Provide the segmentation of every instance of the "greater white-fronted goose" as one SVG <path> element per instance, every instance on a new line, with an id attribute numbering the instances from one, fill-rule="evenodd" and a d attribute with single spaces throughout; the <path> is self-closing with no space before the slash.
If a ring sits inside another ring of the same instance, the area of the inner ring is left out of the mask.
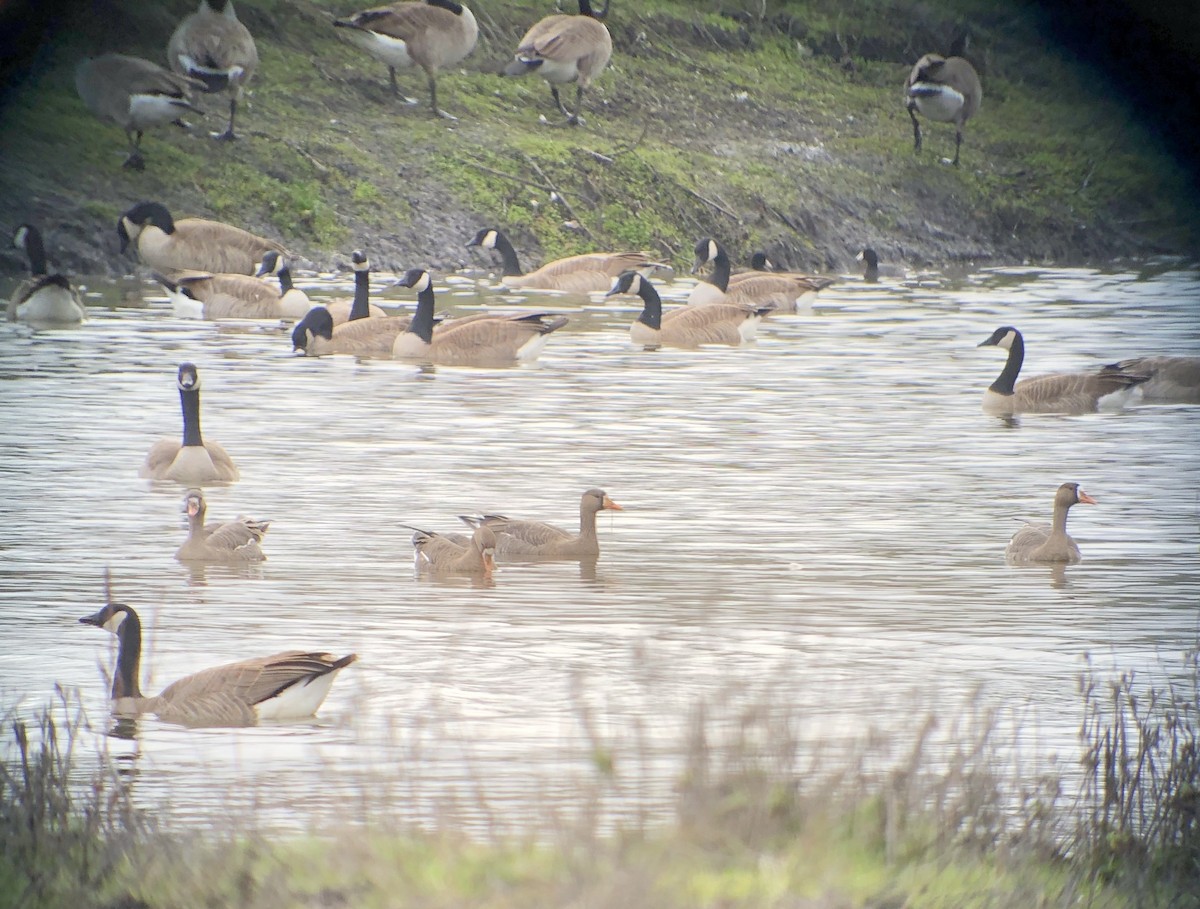
<path id="1" fill-rule="evenodd" d="M 144 696 L 140 690 L 141 622 L 135 610 L 128 605 L 110 602 L 96 613 L 79 619 L 80 623 L 102 628 L 118 637 L 118 657 L 110 696 L 112 713 L 122 716 L 156 714 L 162 721 L 193 727 L 251 726 L 263 720 L 295 720 L 313 716 L 324 701 L 338 672 L 355 661 L 355 653 L 338 658 L 329 653 L 288 651 L 214 667 L 179 679 L 154 696 Z"/>
<path id="2" fill-rule="evenodd" d="M 356 250 L 351 254 L 355 278 L 355 294 L 346 317 L 339 322 L 337 315 L 345 312 L 345 301 L 335 301 L 329 304 L 312 308 L 294 328 L 292 334 L 293 350 L 302 351 L 306 356 L 319 356 L 332 354 L 346 354 L 364 357 L 391 359 L 395 337 L 407 328 L 411 321 L 409 316 L 389 316 L 379 307 L 369 303 L 370 262 L 364 252 Z"/>
<path id="3" fill-rule="evenodd" d="M 833 278 L 795 273 L 750 271 L 732 275 L 729 257 L 721 245 L 711 238 L 704 238 L 696 243 L 693 274 L 697 274 L 707 266 L 712 265 L 712 272 L 697 283 L 690 292 L 688 301 L 690 305 L 703 305 L 734 302 L 757 306 L 766 306 L 782 312 L 795 312 L 810 305 L 817 292 L 833 283 Z"/>
<path id="4" fill-rule="evenodd" d="M 475 528 L 469 541 L 464 543 L 457 539 L 458 535 L 451 536 L 414 528 L 412 542 L 415 552 L 415 563 L 418 570 L 427 570 L 433 573 L 472 574 L 491 576 L 495 568 L 496 535 L 489 527 L 482 526 Z"/>
<path id="5" fill-rule="evenodd" d="M 171 67 L 175 72 L 201 82 L 208 93 L 227 92 L 230 97 L 229 120 L 225 132 L 213 134 L 215 138 L 226 141 L 235 139 L 234 124 L 238 103 L 258 64 L 258 55 L 254 40 L 247 28 L 239 21 L 232 0 L 201 0 L 199 8 L 180 22 L 168 42 L 167 55 Z"/>
<path id="6" fill-rule="evenodd" d="M 139 477 L 155 480 L 169 480 L 193 486 L 214 482 L 231 482 L 239 479 L 239 471 L 229 455 L 220 444 L 202 439 L 200 419 L 200 381 L 196 367 L 189 362 L 179 365 L 177 382 L 179 390 L 183 419 L 183 443 L 164 438 L 152 446 L 139 472 Z"/>
<path id="7" fill-rule="evenodd" d="M 518 76 L 534 71 L 549 83 L 555 103 L 569 126 L 581 123 L 582 100 L 584 92 L 605 68 L 612 54 L 611 34 L 601 20 L 609 10 L 609 0 L 605 2 L 603 9 L 593 10 L 590 0 L 579 0 L 579 15 L 553 15 L 539 20 L 521 39 L 513 59 L 504 70 L 505 75 Z M 558 86 L 571 82 L 577 83 L 575 111 L 569 111 L 560 98 Z"/>
<path id="8" fill-rule="evenodd" d="M 41 231 L 31 224 L 22 224 L 13 233 L 13 246 L 25 252 L 29 262 L 31 277 L 20 284 L 11 294 L 7 308 L 7 320 L 13 321 L 19 320 L 33 324 L 49 326 L 78 324 L 85 319 L 85 307 L 78 293 L 68 277 L 60 273 L 48 273 L 47 261 Z"/>
<path id="9" fill-rule="evenodd" d="M 1148 356 L 1122 360 L 1103 367 L 1102 373 L 1135 374 L 1147 376 L 1148 380 L 1137 386 L 1136 391 L 1145 402 L 1163 404 L 1200 404 L 1200 357 L 1178 356 Z"/>
<path id="10" fill-rule="evenodd" d="M 184 510 L 188 518 L 189 532 L 188 537 L 175 553 L 176 560 L 227 563 L 247 563 L 264 561 L 266 557 L 260 545 L 269 527 L 269 521 L 263 521 L 241 516 L 231 521 L 205 523 L 206 503 L 201 490 L 189 490 L 184 500 Z"/>
<path id="11" fill-rule="evenodd" d="M 571 256 L 549 262 L 533 272 L 526 274 L 522 271 L 516 251 L 506 236 L 496 228 L 482 228 L 467 245 L 468 248 L 476 247 L 497 252 L 502 258 L 502 284 L 511 289 L 529 289 L 552 290 L 576 293 L 607 292 L 611 287 L 613 279 L 625 270 L 638 270 L 660 267 L 660 263 L 653 262 L 646 252 L 593 253 Z"/>
<path id="12" fill-rule="evenodd" d="M 476 366 L 502 366 L 535 360 L 550 334 L 566 324 L 566 317 L 541 312 L 494 316 L 488 315 L 449 321 L 434 332 L 435 300 L 431 276 L 424 269 L 410 269 L 396 284 L 416 290 L 418 294 L 417 308 L 407 329 L 396 337 L 393 349 L 393 358 L 423 361 L 443 365 Z"/>
<path id="13" fill-rule="evenodd" d="M 211 320 L 299 320 L 310 310 L 311 304 L 304 292 L 294 288 L 283 292 L 255 277 L 237 274 L 213 274 L 199 271 L 183 270 L 168 276 L 155 274 L 155 279 L 165 288 L 175 304 L 176 313 Z"/>
<path id="14" fill-rule="evenodd" d="M 175 74 L 153 62 L 141 58 L 117 54 L 108 54 L 81 62 L 75 72 L 76 90 L 87 108 L 98 118 L 116 125 L 125 131 L 129 145 L 129 153 L 123 164 L 125 168 L 142 171 L 146 164 L 141 149 L 141 140 L 145 131 L 163 125 L 172 124 L 187 128 L 188 124 L 181 119 L 189 112 L 204 113 L 189 101 L 190 92 L 203 89 L 203 83 Z"/>
<path id="15" fill-rule="evenodd" d="M 1065 532 L 1069 509 L 1076 504 L 1096 504 L 1096 500 L 1079 488 L 1079 484 L 1067 482 L 1060 485 L 1055 496 L 1052 524 L 1036 524 L 1028 523 L 1014 534 L 1006 548 L 1006 557 L 1010 562 L 1019 563 L 1035 562 L 1074 563 L 1079 561 L 1081 557 L 1078 544 Z"/>
<path id="16" fill-rule="evenodd" d="M 863 263 L 863 278 L 866 283 L 876 283 L 880 277 L 906 277 L 906 271 L 903 267 L 879 263 L 878 253 L 872 247 L 866 247 L 857 254 L 856 260 Z"/>
<path id="17" fill-rule="evenodd" d="M 335 27 L 342 28 L 352 42 L 387 66 L 393 95 L 400 95 L 396 79 L 396 69 L 419 66 L 427 76 L 432 111 L 438 116 L 455 119 L 440 108 L 437 99 L 437 74 L 440 69 L 457 65 L 474 50 L 478 37 L 478 26 L 470 9 L 454 0 L 424 0 L 424 2 L 400 2 L 359 12 L 347 18 L 335 20 Z M 406 99 L 409 103 L 416 104 L 416 99 Z"/>
<path id="18" fill-rule="evenodd" d="M 229 224 L 204 219 L 188 218 L 176 222 L 163 204 L 145 201 L 137 204 L 124 213 L 118 221 L 117 228 L 123 254 L 131 244 L 142 263 L 160 274 L 169 274 L 174 271 L 191 270 L 214 273 L 253 275 L 266 254 L 271 251 L 286 253 L 282 245 Z"/>
<path id="19" fill-rule="evenodd" d="M 1120 370 L 1050 374 L 1017 381 L 1024 357 L 1024 344 L 1022 334 L 1010 325 L 998 329 L 978 346 L 996 346 L 1009 351 L 1006 363 L 1001 373 L 984 394 L 983 408 L 985 412 L 1006 415 L 1024 412 L 1077 414 L 1097 411 L 1102 398 L 1146 381 L 1147 376 Z"/>
<path id="20" fill-rule="evenodd" d="M 496 553 L 503 558 L 539 560 L 598 559 L 600 551 L 596 525 L 597 513 L 602 510 L 624 510 L 603 490 L 594 488 L 583 492 L 580 502 L 580 529 L 577 535 L 545 522 L 514 520 L 502 515 L 460 516 L 461 520 L 473 527 L 489 526 L 496 534 Z"/>
<path id="21" fill-rule="evenodd" d="M 628 271 L 618 277 L 609 294 L 630 293 L 638 295 L 643 300 L 643 309 L 630 328 L 630 337 L 634 343 L 647 348 L 664 346 L 695 348 L 703 344 L 719 344 L 738 345 L 754 338 L 762 318 L 773 309 L 769 306 L 756 307 L 748 304 L 728 302 L 685 306 L 663 313 L 661 299 L 650 281 L 636 272 Z"/>
<path id="22" fill-rule="evenodd" d="M 982 97 L 982 90 L 978 75 L 971 63 L 964 58 L 956 56 L 946 58 L 937 54 L 926 54 L 914 65 L 907 78 L 905 87 L 906 107 L 911 117 L 914 134 L 914 151 L 919 152 L 922 146 L 922 134 L 917 112 L 937 122 L 953 122 L 956 128 L 954 166 L 958 166 L 964 125 L 978 111 Z"/>

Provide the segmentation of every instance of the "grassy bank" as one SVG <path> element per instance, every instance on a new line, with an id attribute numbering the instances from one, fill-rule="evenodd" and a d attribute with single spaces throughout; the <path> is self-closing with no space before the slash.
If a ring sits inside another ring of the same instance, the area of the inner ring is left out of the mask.
<path id="1" fill-rule="evenodd" d="M 83 271 L 124 272 L 112 225 L 120 211 L 139 198 L 157 198 L 181 213 L 210 215 L 276 236 L 312 263 L 327 267 L 363 245 L 389 270 L 420 264 L 448 270 L 469 261 L 462 245 L 485 222 L 508 228 L 530 261 L 603 246 L 650 248 L 682 267 L 699 236 L 720 236 L 739 259 L 760 246 L 794 267 L 840 270 L 866 242 L 892 261 L 1079 261 L 1192 249 L 1197 234 L 1190 179 L 1096 73 L 1055 52 L 1037 9 L 1016 3 L 1000 8 L 959 0 L 932 10 L 914 0 L 837 2 L 830 0 L 656 0 L 613 7 L 614 60 L 589 100 L 586 126 L 571 131 L 538 123 L 539 115 L 556 118 L 544 82 L 496 76 L 524 29 L 548 10 L 543 0 L 506 0 L 479 8 L 481 42 L 462 69 L 441 78 L 441 104 L 461 118 L 453 125 L 395 101 L 386 88 L 386 69 L 337 38 L 327 9 L 309 0 L 241 0 L 239 14 L 256 36 L 262 61 L 242 122 L 245 140 L 222 146 L 204 135 L 220 125 L 224 103 L 208 98 L 209 116 L 194 132 L 157 132 L 145 139 L 149 167 L 141 174 L 122 171 L 122 131 L 96 122 L 73 93 L 72 68 L 82 55 L 117 49 L 159 60 L 174 23 L 194 4 L 181 0 L 150 8 L 130 0 L 83 5 L 52 35 L 6 99 L 0 119 L 0 182 L 11 221 L 34 219 L 48 225 L 60 264 Z M 946 50 L 967 25 L 985 88 L 983 110 L 968 126 L 960 170 L 936 163 L 954 147 L 951 127 L 932 124 L 924 154 L 915 157 L 901 87 L 911 61 L 928 49 Z M 424 100 L 424 79 L 402 73 L 403 90 Z M 1 261 L 8 271 L 21 268 L 12 252 Z"/>
<path id="2" fill-rule="evenodd" d="M 130 782 L 109 762 L 81 761 L 81 718 L 66 697 L 38 723 L 10 722 L 0 767 L 0 900 L 6 906 L 191 907 L 423 906 L 832 907 L 1186 907 L 1200 904 L 1200 753 L 1197 749 L 1200 664 L 1192 653 L 1188 685 L 1138 692 L 1129 676 L 1103 682 L 1088 674 L 1081 686 L 1082 772 L 1034 773 L 1015 764 L 1020 730 L 978 701 L 955 716 L 928 717 L 907 741 L 864 737 L 844 754 L 825 748 L 818 759 L 798 757 L 797 738 L 805 721 L 803 709 L 790 704 L 744 703 L 727 716 L 712 705 L 696 705 L 690 732 L 679 744 L 681 765 L 675 823 L 614 832 L 596 830 L 589 809 L 551 829 L 469 838 L 448 824 L 435 831 L 398 828 L 385 822 L 285 837 L 249 825 L 197 832 L 157 826 L 131 803 Z M 597 778 L 613 773 L 611 760 L 596 760 Z M 397 808 L 379 805 L 380 817 Z"/>

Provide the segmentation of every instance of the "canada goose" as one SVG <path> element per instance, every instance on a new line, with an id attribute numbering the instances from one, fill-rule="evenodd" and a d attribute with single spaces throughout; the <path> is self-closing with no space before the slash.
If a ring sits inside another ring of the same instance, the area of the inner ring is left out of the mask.
<path id="1" fill-rule="evenodd" d="M 663 313 L 659 295 L 649 280 L 632 271 L 627 271 L 618 277 L 608 295 L 632 292 L 643 299 L 643 310 L 630 328 L 630 337 L 634 343 L 649 348 L 664 346 L 695 348 L 702 344 L 723 344 L 738 345 L 753 338 L 763 316 L 772 310 L 770 306 L 756 306 L 740 303 L 715 303 L 700 305 L 688 305 Z"/>
<path id="2" fill-rule="evenodd" d="M 452 120 L 457 119 L 439 108 L 437 100 L 437 74 L 439 69 L 456 65 L 472 52 L 478 40 L 478 26 L 470 9 L 454 0 L 424 0 L 424 2 L 400 2 L 359 12 L 348 18 L 335 20 L 334 27 L 346 29 L 349 40 L 388 66 L 392 93 L 399 96 L 395 68 L 421 67 L 427 76 L 431 108 L 436 115 Z M 408 99 L 409 103 L 416 104 L 416 99 Z"/>
<path id="3" fill-rule="evenodd" d="M 77 291 L 66 276 L 59 273 L 47 274 L 47 260 L 40 230 L 31 224 L 22 224 L 13 232 L 13 247 L 24 250 L 29 261 L 31 277 L 19 285 L 11 294 L 7 308 L 8 321 L 19 320 L 36 324 L 55 325 L 77 324 L 85 320 L 85 308 Z"/>
<path id="4" fill-rule="evenodd" d="M 652 262 L 647 254 L 642 252 L 599 253 L 577 255 L 555 260 L 528 274 L 523 273 L 515 250 L 508 238 L 496 228 L 482 228 L 466 246 L 495 251 L 501 255 L 503 272 L 501 282 L 510 289 L 529 289 L 554 290 L 577 293 L 605 292 L 610 289 L 613 279 L 623 271 L 660 267 L 658 263 Z"/>
<path id="5" fill-rule="evenodd" d="M 189 490 L 184 500 L 184 510 L 188 517 L 189 531 L 188 537 L 175 554 L 176 560 L 235 563 L 260 562 L 266 560 L 260 544 L 269 526 L 270 521 L 261 521 L 242 516 L 230 521 L 205 524 L 206 503 L 201 490 Z"/>
<path id="6" fill-rule="evenodd" d="M 177 381 L 183 417 L 183 443 L 164 438 L 152 446 L 139 472 L 140 477 L 155 480 L 169 480 L 196 486 L 209 482 L 230 482 L 239 479 L 239 471 L 224 448 L 216 442 L 202 440 L 200 418 L 200 381 L 196 367 L 189 362 L 179 365 Z"/>
<path id="7" fill-rule="evenodd" d="M 290 651 L 240 661 L 204 670 L 176 681 L 154 696 L 144 696 L 140 690 L 141 622 L 135 610 L 128 605 L 110 602 L 96 613 L 79 619 L 80 623 L 103 628 L 118 637 L 118 654 L 111 692 L 112 713 L 125 716 L 153 713 L 164 721 L 193 727 L 216 726 L 251 726 L 262 720 L 292 720 L 312 716 L 323 702 L 338 672 L 356 660 L 355 653 L 338 658 L 329 653 Z"/>
<path id="8" fill-rule="evenodd" d="M 758 306 L 765 306 L 785 312 L 795 312 L 808 304 L 817 292 L 833 283 L 833 279 L 821 276 L 792 273 L 754 271 L 731 275 L 731 265 L 728 255 L 718 242 L 710 238 L 704 238 L 696 243 L 693 274 L 699 273 L 705 266 L 712 265 L 713 272 L 693 286 L 688 301 L 691 305 L 735 302 Z"/>
<path id="9" fill-rule="evenodd" d="M 750 269 L 754 272 L 774 272 L 779 270 L 771 260 L 765 251 L 757 250 L 751 253 L 750 264 Z"/>
<path id="10" fill-rule="evenodd" d="M 520 41 L 513 60 L 503 71 L 505 75 L 517 76 L 536 71 L 550 86 L 555 103 L 569 126 L 583 122 L 581 115 L 583 93 L 602 72 L 612 55 L 612 42 L 608 29 L 601 21 L 609 10 L 609 0 L 602 10 L 594 11 L 589 0 L 579 0 L 579 15 L 551 15 L 534 24 Z M 572 82 L 577 84 L 575 112 L 568 111 L 560 98 L 558 85 Z"/>
<path id="11" fill-rule="evenodd" d="M 464 544 L 447 535 L 413 528 L 412 544 L 415 551 L 415 564 L 418 570 L 427 570 L 438 573 L 480 574 L 491 577 L 495 568 L 496 535 L 488 526 L 480 526 L 475 529 L 469 541 Z"/>
<path id="12" fill-rule="evenodd" d="M 1079 414 L 1097 411 L 1100 400 L 1106 396 L 1146 381 L 1147 376 L 1121 370 L 1105 372 L 1051 374 L 1016 381 L 1024 359 L 1024 344 L 1022 334 L 1010 325 L 998 329 L 978 346 L 996 346 L 1009 351 L 1004 369 L 984 394 L 983 408 L 985 412 L 1004 415 L 1022 412 Z"/>
<path id="13" fill-rule="evenodd" d="M 484 366 L 508 365 L 535 360 L 550 334 L 566 324 L 567 318 L 539 312 L 453 320 L 434 331 L 434 313 L 435 297 L 430 276 L 426 270 L 414 268 L 407 271 L 397 284 L 418 291 L 417 309 L 407 330 L 397 335 L 393 348 L 393 357 L 399 359 L 414 359 L 443 365 Z"/>
<path id="14" fill-rule="evenodd" d="M 577 535 L 545 522 L 512 520 L 502 515 L 460 516 L 461 520 L 473 527 L 488 526 L 497 534 L 496 552 L 499 556 L 520 559 L 597 559 L 600 551 L 596 527 L 597 513 L 602 510 L 624 510 L 602 490 L 594 488 L 583 492 L 580 502 L 580 529 Z"/>
<path id="15" fill-rule="evenodd" d="M 76 90 L 87 108 L 99 119 L 113 123 L 126 132 L 130 150 L 123 167 L 139 171 L 144 170 L 145 162 L 140 146 L 144 131 L 167 124 L 189 127 L 181 118 L 189 112 L 204 113 L 190 103 L 188 96 L 191 91 L 203 89 L 203 83 L 175 74 L 149 60 L 117 54 L 108 54 L 79 63 L 75 71 Z"/>
<path id="16" fill-rule="evenodd" d="M 286 306 L 289 310 L 296 311 L 303 305 L 304 309 L 300 313 L 301 317 L 311 305 L 306 292 L 294 286 L 292 278 L 290 266 L 286 257 L 282 253 L 272 250 L 264 254 L 262 261 L 254 276 L 260 278 L 270 275 L 275 277 L 279 280 L 281 301 L 287 301 Z"/>
<path id="17" fill-rule="evenodd" d="M 322 304 L 329 312 L 336 326 L 348 321 L 352 321 L 372 316 L 388 316 L 387 312 L 376 304 L 370 303 L 370 288 L 369 281 L 371 269 L 369 260 L 362 250 L 354 250 L 351 257 L 351 263 L 355 278 L 355 288 L 353 297 L 349 300 L 343 299 L 328 301 Z"/>
<path id="18" fill-rule="evenodd" d="M 123 254 L 132 243 L 141 262 L 162 274 L 188 269 L 207 272 L 252 275 L 268 251 L 286 252 L 279 243 L 257 236 L 237 227 L 220 222 L 194 218 L 175 221 L 165 206 L 154 202 L 140 202 L 124 213 L 116 224 Z"/>
<path id="19" fill-rule="evenodd" d="M 881 265 L 876 251 L 872 248 L 866 247 L 857 254 L 856 260 L 863 263 L 863 278 L 866 283 L 876 283 L 880 277 L 903 277 L 907 274 L 903 267 L 891 265 Z"/>
<path id="20" fill-rule="evenodd" d="M 1052 524 L 1027 524 L 1014 534 L 1006 548 L 1006 559 L 1011 562 L 1078 562 L 1081 557 L 1079 547 L 1065 531 L 1069 509 L 1076 504 L 1096 504 L 1096 500 L 1079 488 L 1079 483 L 1069 483 L 1061 484 L 1055 495 Z"/>
<path id="21" fill-rule="evenodd" d="M 177 73 L 200 81 L 207 93 L 229 92 L 230 110 L 227 130 L 213 137 L 226 141 L 235 139 L 234 122 L 238 103 L 258 64 L 258 55 L 253 37 L 237 17 L 232 0 L 200 0 L 199 8 L 180 22 L 168 42 L 167 55 L 171 68 Z"/>
<path id="22" fill-rule="evenodd" d="M 956 129 L 956 141 L 953 165 L 959 166 L 959 155 L 965 122 L 977 112 L 981 103 L 982 91 L 978 76 L 974 68 L 965 58 L 954 56 L 947 58 L 937 54 L 925 54 L 913 67 L 906 81 L 906 106 L 913 124 L 914 136 L 914 151 L 919 152 L 922 145 L 922 135 L 917 112 L 937 122 L 954 122 Z"/>
<path id="23" fill-rule="evenodd" d="M 237 274 L 212 274 L 205 272 L 187 270 L 177 272 L 170 276 L 155 274 L 155 279 L 165 287 L 174 300 L 177 312 L 198 309 L 197 317 L 210 320 L 239 319 L 276 319 L 298 320 L 307 313 L 311 306 L 306 294 L 292 287 L 285 294 L 255 277 Z"/>
<path id="24" fill-rule="evenodd" d="M 351 256 L 355 275 L 355 294 L 346 317 L 339 321 L 336 315 L 346 313 L 346 301 L 336 301 L 326 306 L 315 306 L 297 323 L 292 333 L 293 350 L 303 351 L 306 356 L 341 354 L 390 359 L 396 336 L 407 328 L 411 321 L 409 316 L 389 316 L 380 308 L 369 303 L 370 262 L 362 250 L 355 250 Z"/>
<path id="25" fill-rule="evenodd" d="M 1147 381 L 1137 386 L 1136 390 L 1144 402 L 1165 404 L 1169 403 L 1200 404 L 1200 357 L 1176 356 L 1150 356 L 1123 360 L 1103 367 L 1101 373 L 1134 373 L 1147 376 Z"/>

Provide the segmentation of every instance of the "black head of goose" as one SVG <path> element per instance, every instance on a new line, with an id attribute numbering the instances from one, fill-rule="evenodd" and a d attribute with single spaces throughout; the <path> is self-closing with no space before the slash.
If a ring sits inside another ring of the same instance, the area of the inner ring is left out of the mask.
<path id="1" fill-rule="evenodd" d="M 85 320 L 85 310 L 82 300 L 68 277 L 60 273 L 48 273 L 48 265 L 41 231 L 33 225 L 26 223 L 17 227 L 12 238 L 13 246 L 27 254 L 31 277 L 19 285 L 11 294 L 7 308 L 8 321 L 19 320 L 33 324 L 51 326 L 77 324 Z"/>
<path id="2" fill-rule="evenodd" d="M 1075 541 L 1065 532 L 1069 509 L 1076 504 L 1097 504 L 1095 499 L 1079 488 L 1079 483 L 1068 482 L 1060 485 L 1055 496 L 1052 524 L 1038 524 L 1028 523 L 1014 534 L 1006 548 L 1006 558 L 1013 563 L 1032 562 L 1073 563 L 1081 560 L 1080 549 Z"/>
<path id="3" fill-rule="evenodd" d="M 238 564 L 264 561 L 266 557 L 260 546 L 271 522 L 240 516 L 231 521 L 205 523 L 207 505 L 202 492 L 198 489 L 191 489 L 184 497 L 183 510 L 188 518 L 189 536 L 176 552 L 175 558 L 181 561 Z"/>
<path id="4" fill-rule="evenodd" d="M 877 283 L 880 277 L 903 277 L 907 274 L 903 267 L 885 264 L 881 265 L 877 251 L 870 247 L 864 247 L 856 256 L 856 260 L 863 263 L 863 280 L 868 283 Z"/>
<path id="5" fill-rule="evenodd" d="M 605 68 L 612 54 L 611 34 L 601 20 L 607 15 L 610 3 L 606 0 L 603 9 L 593 9 L 590 0 L 579 0 L 579 16 L 553 15 L 542 19 L 533 25 L 519 43 L 513 59 L 502 72 L 506 75 L 517 76 L 535 72 L 549 83 L 555 104 L 566 120 L 566 125 L 576 125 L 583 122 L 581 115 L 584 92 Z M 569 111 L 560 98 L 558 86 L 571 82 L 577 83 L 575 111 Z"/>
<path id="6" fill-rule="evenodd" d="M 731 302 L 684 306 L 664 313 L 660 296 L 650 281 L 637 272 L 628 271 L 617 277 L 608 296 L 624 293 L 637 295 L 643 300 L 643 309 L 630 328 L 630 337 L 635 344 L 650 349 L 666 346 L 692 348 L 705 344 L 739 345 L 754 338 L 760 319 L 772 309 Z"/>
<path id="7" fill-rule="evenodd" d="M 227 92 L 230 97 L 229 120 L 225 131 L 213 134 L 214 138 L 226 141 L 236 139 L 234 124 L 238 103 L 258 64 L 258 55 L 253 37 L 237 17 L 232 0 L 201 0 L 198 9 L 183 19 L 169 39 L 167 50 L 168 61 L 174 71 L 202 83 L 207 93 Z"/>
<path id="8" fill-rule="evenodd" d="M 907 78 L 905 88 L 906 106 L 912 122 L 914 134 L 914 151 L 919 152 L 922 145 L 922 135 L 917 113 L 937 122 L 953 122 L 956 128 L 954 166 L 958 166 L 964 125 L 978 111 L 982 97 L 982 90 L 978 75 L 969 61 L 962 57 L 954 56 L 947 58 L 937 54 L 926 54 L 914 65 Z"/>
<path id="9" fill-rule="evenodd" d="M 151 201 L 142 201 L 133 206 L 118 219 L 117 228 L 122 253 L 132 246 L 143 264 L 164 275 L 180 270 L 253 275 L 265 255 L 271 251 L 287 253 L 281 244 L 225 223 L 195 218 L 175 220 L 163 204 Z"/>
<path id="10" fill-rule="evenodd" d="M 183 432 L 182 443 L 165 438 L 152 446 L 139 472 L 139 477 L 155 480 L 166 480 L 197 486 L 213 482 L 231 482 L 239 479 L 239 471 L 225 449 L 218 443 L 202 439 L 200 417 L 200 380 L 196 366 L 190 363 L 184 363 L 179 366 L 177 379 L 183 419 Z"/>
<path id="11" fill-rule="evenodd" d="M 290 265 L 285 255 L 275 250 L 269 250 L 264 256 L 255 273 L 255 277 L 262 278 L 269 275 L 276 277 L 279 283 L 281 309 L 286 313 L 286 318 L 301 318 L 311 306 L 306 292 L 294 286 Z"/>

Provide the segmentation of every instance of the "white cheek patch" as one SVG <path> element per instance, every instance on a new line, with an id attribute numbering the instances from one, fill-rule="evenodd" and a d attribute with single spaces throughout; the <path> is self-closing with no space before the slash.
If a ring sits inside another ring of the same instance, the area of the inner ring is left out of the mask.
<path id="1" fill-rule="evenodd" d="M 717 256 L 717 244 L 711 238 L 708 245 L 708 261 L 710 262 L 714 261 Z"/>
<path id="2" fill-rule="evenodd" d="M 1015 340 L 1015 333 L 1009 330 L 1001 340 L 998 345 L 999 346 L 1006 349 L 1010 349 Z"/>
<path id="3" fill-rule="evenodd" d="M 357 262 L 353 263 L 353 270 L 356 272 L 362 272 L 369 271 L 370 269 L 369 261 L 364 260 L 363 262 Z"/>
<path id="4" fill-rule="evenodd" d="M 14 235 L 13 242 L 14 247 L 24 249 L 27 240 L 28 230 L 25 226 L 21 226 Z"/>
<path id="5" fill-rule="evenodd" d="M 431 280 L 430 276 L 427 272 L 423 272 L 421 276 L 414 285 L 414 289 L 419 293 L 428 290 L 431 286 Z"/>
<path id="6" fill-rule="evenodd" d="M 481 246 L 488 249 L 494 249 L 496 245 L 497 235 L 495 230 L 489 230 L 485 235 L 481 242 Z"/>
<path id="7" fill-rule="evenodd" d="M 101 626 L 106 630 L 115 635 L 119 633 L 119 631 L 125 620 L 127 615 L 124 611 L 115 613 Z"/>

